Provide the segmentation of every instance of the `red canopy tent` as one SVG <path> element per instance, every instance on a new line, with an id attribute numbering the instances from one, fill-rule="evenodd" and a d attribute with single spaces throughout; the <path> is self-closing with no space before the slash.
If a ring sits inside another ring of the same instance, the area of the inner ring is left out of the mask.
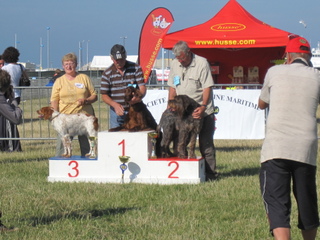
<path id="1" fill-rule="evenodd" d="M 268 68 L 274 65 L 274 61 L 283 57 L 285 47 L 289 39 L 290 33 L 273 27 L 259 20 L 253 16 L 247 11 L 235 0 L 230 0 L 216 15 L 205 23 L 188 28 L 168 34 L 164 37 L 163 48 L 170 49 L 180 40 L 186 41 L 194 53 L 207 58 L 211 66 L 218 66 L 212 68 L 220 73 L 215 76 L 216 83 L 223 84 L 232 83 L 232 79 L 234 75 L 233 67 L 238 66 L 242 66 L 244 75 L 248 75 L 248 68 L 256 66 L 259 68 L 259 83 L 263 83 L 263 78 Z"/>

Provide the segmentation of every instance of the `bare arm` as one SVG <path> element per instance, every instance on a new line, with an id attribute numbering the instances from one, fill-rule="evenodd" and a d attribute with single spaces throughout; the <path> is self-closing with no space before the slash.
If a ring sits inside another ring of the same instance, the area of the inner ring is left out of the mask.
<path id="1" fill-rule="evenodd" d="M 258 105 L 259 108 L 261 109 L 265 109 L 269 107 L 269 104 L 265 102 L 259 98 Z"/>
<path id="2" fill-rule="evenodd" d="M 176 89 L 172 87 L 169 88 L 169 93 L 168 100 L 173 100 L 174 98 L 177 94 L 176 93 Z"/>
<path id="3" fill-rule="evenodd" d="M 57 111 L 59 111 L 59 106 L 58 101 L 51 101 L 51 103 L 50 103 L 52 108 Z"/>
<path id="4" fill-rule="evenodd" d="M 202 104 L 201 106 L 195 109 L 192 115 L 194 118 L 199 119 L 201 118 L 206 109 L 206 106 L 208 103 L 210 95 L 210 91 L 212 91 L 211 87 L 203 89 Z"/>
<path id="5" fill-rule="evenodd" d="M 78 99 L 78 105 L 81 106 L 79 105 L 91 104 L 97 101 L 97 95 L 93 94 L 95 95 L 91 95 L 90 97 L 81 99 Z"/>
<path id="6" fill-rule="evenodd" d="M 102 94 L 101 97 L 102 95 L 102 100 L 107 104 L 115 109 L 115 111 L 118 116 L 122 116 L 124 113 L 124 109 L 122 105 L 112 100 L 112 98 L 111 98 L 106 94 Z"/>

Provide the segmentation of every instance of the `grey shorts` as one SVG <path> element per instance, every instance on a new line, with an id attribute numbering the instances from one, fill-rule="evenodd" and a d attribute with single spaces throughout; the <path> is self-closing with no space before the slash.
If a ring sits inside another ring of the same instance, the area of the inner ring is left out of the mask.
<path id="1" fill-rule="evenodd" d="M 316 167 L 311 165 L 289 160 L 279 159 L 272 159 L 261 164 L 260 177 L 260 184 L 261 192 L 269 222 L 271 231 L 276 228 L 282 227 L 283 228 L 290 228 L 290 223 L 291 201 L 290 195 L 291 191 L 291 180 L 292 182 L 292 190 L 298 205 L 299 217 L 298 227 L 303 230 L 313 229 L 319 226 L 319 221 L 316 186 Z"/>

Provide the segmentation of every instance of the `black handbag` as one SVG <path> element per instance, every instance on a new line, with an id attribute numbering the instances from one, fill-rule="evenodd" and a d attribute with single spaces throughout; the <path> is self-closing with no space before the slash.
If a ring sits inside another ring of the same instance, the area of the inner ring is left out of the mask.
<path id="1" fill-rule="evenodd" d="M 21 75 L 19 82 L 19 86 L 30 86 L 31 84 L 31 83 L 28 76 L 27 75 L 23 69 L 21 64 L 19 64 L 21 69 L 22 74 Z"/>

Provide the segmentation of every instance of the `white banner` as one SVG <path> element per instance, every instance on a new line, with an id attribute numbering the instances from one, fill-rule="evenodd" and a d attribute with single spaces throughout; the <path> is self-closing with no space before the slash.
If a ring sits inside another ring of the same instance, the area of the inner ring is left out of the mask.
<path id="1" fill-rule="evenodd" d="M 214 90 L 214 102 L 217 112 L 215 115 L 216 119 L 216 129 L 214 137 L 216 139 L 264 139 L 265 119 L 265 115 L 263 110 L 259 110 L 257 105 L 260 92 L 260 90 Z M 167 106 L 168 94 L 168 90 L 148 90 L 146 95 L 143 100 L 158 123 Z"/>

